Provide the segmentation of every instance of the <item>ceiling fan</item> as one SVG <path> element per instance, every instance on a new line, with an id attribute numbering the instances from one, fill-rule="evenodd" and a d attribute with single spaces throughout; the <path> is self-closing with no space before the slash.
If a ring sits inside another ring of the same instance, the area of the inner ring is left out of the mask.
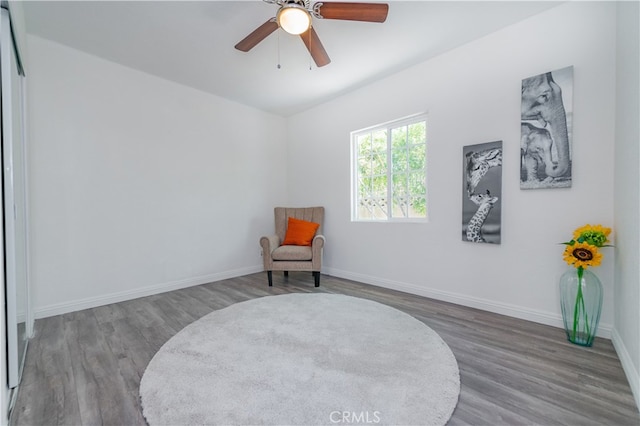
<path id="1" fill-rule="evenodd" d="M 234 46 L 237 49 L 246 53 L 280 27 L 287 32 L 294 35 L 299 35 L 309 51 L 311 56 L 318 67 L 325 66 L 331 62 L 312 24 L 312 18 L 360 21 L 381 23 L 385 21 L 388 13 L 388 4 L 382 3 L 330 2 L 315 2 L 312 6 L 309 0 L 263 0 L 268 3 L 277 4 L 279 8 L 275 17 L 271 18 Z"/>

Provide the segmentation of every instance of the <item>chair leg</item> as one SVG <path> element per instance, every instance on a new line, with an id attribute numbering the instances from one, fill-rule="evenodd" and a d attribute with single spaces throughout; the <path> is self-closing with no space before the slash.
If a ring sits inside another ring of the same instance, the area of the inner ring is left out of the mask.
<path id="1" fill-rule="evenodd" d="M 289 271 L 284 271 L 284 277 L 288 277 L 289 275 Z"/>
<path id="2" fill-rule="evenodd" d="M 315 287 L 319 287 L 320 283 L 320 271 L 313 271 L 313 274 L 315 283 Z"/>
<path id="3" fill-rule="evenodd" d="M 272 272 L 273 271 L 267 271 L 268 277 L 268 285 L 271 286 L 273 285 Z"/>

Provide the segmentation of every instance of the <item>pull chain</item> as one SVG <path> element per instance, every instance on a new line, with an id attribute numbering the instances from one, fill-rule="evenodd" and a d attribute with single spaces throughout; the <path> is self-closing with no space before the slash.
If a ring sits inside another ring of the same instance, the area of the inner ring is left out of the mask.
<path id="1" fill-rule="evenodd" d="M 311 72 L 312 68 L 312 56 L 311 52 L 312 48 L 311 43 L 311 35 L 312 27 L 310 26 L 308 30 L 308 34 L 309 52 L 309 69 Z"/>
<path id="2" fill-rule="evenodd" d="M 280 32 L 278 29 L 277 34 L 277 69 L 281 69 L 280 58 Z"/>

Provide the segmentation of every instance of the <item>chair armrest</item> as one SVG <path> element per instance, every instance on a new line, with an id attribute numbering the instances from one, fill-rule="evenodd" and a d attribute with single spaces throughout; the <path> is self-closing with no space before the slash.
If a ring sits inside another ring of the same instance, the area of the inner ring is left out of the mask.
<path id="1" fill-rule="evenodd" d="M 323 249 L 325 242 L 325 237 L 322 235 L 316 235 L 312 241 L 312 271 L 321 271 Z"/>
<path id="2" fill-rule="evenodd" d="M 324 236 L 322 235 L 315 235 L 312 241 L 312 250 L 316 248 L 323 248 L 324 245 L 326 240 Z"/>
<path id="3" fill-rule="evenodd" d="M 278 236 L 274 234 L 275 235 L 264 236 L 260 238 L 260 244 L 262 249 L 262 253 L 264 268 L 266 270 L 272 270 L 272 260 L 271 255 L 272 251 L 276 249 L 280 244 L 280 240 Z"/>
<path id="4" fill-rule="evenodd" d="M 275 235 L 263 236 L 260 239 L 260 244 L 262 248 L 264 253 L 270 255 L 272 251 L 276 249 L 280 245 L 279 236 Z"/>

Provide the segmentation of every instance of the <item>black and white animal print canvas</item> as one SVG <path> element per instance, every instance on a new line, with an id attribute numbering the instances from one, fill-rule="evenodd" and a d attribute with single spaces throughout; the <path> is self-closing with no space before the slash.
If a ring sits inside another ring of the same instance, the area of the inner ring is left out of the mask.
<path id="1" fill-rule="evenodd" d="M 462 240 L 471 242 L 500 244 L 501 240 L 502 157 L 503 157 L 502 141 L 496 141 L 482 144 L 471 145 L 463 147 L 463 191 Z"/>
<path id="2" fill-rule="evenodd" d="M 520 185 L 521 189 L 558 188 L 570 187 L 572 183 L 572 109 L 573 87 L 573 66 L 533 76 L 522 80 L 521 103 L 521 168 Z"/>

